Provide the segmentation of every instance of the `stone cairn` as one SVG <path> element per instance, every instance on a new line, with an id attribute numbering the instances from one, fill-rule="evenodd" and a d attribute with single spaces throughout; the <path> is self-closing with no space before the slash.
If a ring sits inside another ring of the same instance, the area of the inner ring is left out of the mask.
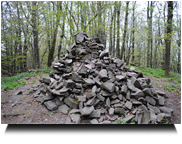
<path id="1" fill-rule="evenodd" d="M 114 123 L 122 118 L 126 123 L 130 123 L 133 119 L 138 124 L 157 124 L 166 123 L 166 119 L 170 121 L 173 110 L 164 106 L 166 96 L 164 92 L 153 88 L 151 84 L 151 80 L 143 75 L 143 74 L 133 67 L 129 68 L 125 67 L 126 63 L 122 60 L 109 56 L 108 52 L 98 38 L 91 38 L 84 32 L 79 32 L 75 34 L 75 39 L 72 45 L 67 48 L 67 52 L 59 61 L 57 57 L 52 64 L 52 71 L 50 72 L 49 77 L 45 77 L 40 80 L 41 84 L 40 83 L 39 95 L 37 95 L 37 101 L 45 105 L 48 110 L 53 111 L 58 109 L 61 113 L 70 115 L 72 122 L 77 124 L 85 121 L 92 124 L 107 124 Z"/>

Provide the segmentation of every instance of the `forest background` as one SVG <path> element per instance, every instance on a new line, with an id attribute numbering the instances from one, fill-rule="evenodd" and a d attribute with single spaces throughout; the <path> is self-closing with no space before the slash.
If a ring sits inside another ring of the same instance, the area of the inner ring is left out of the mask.
<path id="1" fill-rule="evenodd" d="M 66 53 L 66 48 L 73 43 L 75 33 L 79 31 L 84 31 L 92 37 L 98 37 L 109 51 L 111 56 L 123 59 L 128 65 L 132 63 L 137 66 L 145 68 L 165 69 L 165 75 L 170 77 L 170 71 L 173 72 L 181 73 L 181 1 L 145 1 L 141 2 L 137 1 L 1 1 L 1 74 L 5 74 L 10 76 L 18 73 L 27 71 L 30 69 L 39 69 L 41 68 L 50 67 L 53 60 L 57 55 L 59 58 Z"/>

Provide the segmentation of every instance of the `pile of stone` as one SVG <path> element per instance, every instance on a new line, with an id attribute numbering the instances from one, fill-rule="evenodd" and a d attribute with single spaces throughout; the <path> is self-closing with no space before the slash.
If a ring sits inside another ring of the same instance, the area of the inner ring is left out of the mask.
<path id="1" fill-rule="evenodd" d="M 36 96 L 38 102 L 40 102 L 46 106 L 48 110 L 53 111 L 58 109 L 62 113 L 70 116 L 73 123 L 80 123 L 85 120 L 92 124 L 104 124 L 115 123 L 120 119 L 122 119 L 129 124 L 133 119 L 137 124 L 147 124 L 152 123 L 156 124 L 161 123 L 165 123 L 166 119 L 170 119 L 172 114 L 173 110 L 164 106 L 166 97 L 165 93 L 152 87 L 150 79 L 142 75 L 143 74 L 133 67 L 129 68 L 125 67 L 126 63 L 124 61 L 117 58 L 113 58 L 109 56 L 108 52 L 98 38 L 91 38 L 84 32 L 75 33 L 75 39 L 73 44 L 67 48 L 67 53 L 59 60 L 56 58 L 52 64 L 52 70 L 49 75 L 49 77 L 45 77 L 40 80 L 41 84 L 39 90 L 40 94 Z"/>

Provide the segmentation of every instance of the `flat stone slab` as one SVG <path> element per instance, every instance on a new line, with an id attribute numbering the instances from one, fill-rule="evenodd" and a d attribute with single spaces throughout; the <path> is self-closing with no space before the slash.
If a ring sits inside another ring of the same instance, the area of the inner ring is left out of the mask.
<path id="1" fill-rule="evenodd" d="M 48 102 L 44 102 L 44 104 L 47 108 L 48 110 L 53 111 L 58 109 L 58 106 L 56 105 L 57 104 L 51 101 L 46 101 Z"/>
<path id="2" fill-rule="evenodd" d="M 110 108 L 109 111 L 109 115 L 112 116 L 114 115 L 114 108 Z"/>
<path id="3" fill-rule="evenodd" d="M 94 109 L 94 107 L 93 106 L 87 107 L 89 106 L 85 107 L 81 110 L 81 114 L 82 116 L 89 115 L 91 114 Z"/>
<path id="4" fill-rule="evenodd" d="M 68 106 L 64 104 L 65 105 L 61 105 L 58 109 L 60 112 L 66 115 L 67 115 L 69 110 Z"/>
<path id="5" fill-rule="evenodd" d="M 99 77 L 102 78 L 107 78 L 108 77 L 107 74 L 107 70 L 106 69 L 102 69 L 99 73 Z"/>
<path id="6" fill-rule="evenodd" d="M 115 115 L 111 116 L 107 115 L 108 119 L 112 121 L 113 121 L 117 119 L 118 119 L 118 115 Z"/>
<path id="7" fill-rule="evenodd" d="M 99 122 L 95 119 L 93 119 L 89 122 L 92 124 L 99 124 Z"/>
<path id="8" fill-rule="evenodd" d="M 128 101 L 125 103 L 125 107 L 127 107 L 129 109 L 133 108 L 132 107 L 132 103 Z"/>
<path id="9" fill-rule="evenodd" d="M 73 109 L 69 112 L 69 116 L 71 114 L 80 113 L 80 109 Z"/>
<path id="10" fill-rule="evenodd" d="M 129 114 L 131 115 L 126 115 L 124 119 L 123 120 L 127 122 L 131 120 L 134 116 L 133 114 Z"/>
<path id="11" fill-rule="evenodd" d="M 71 114 L 70 116 L 73 122 L 76 122 L 77 125 L 79 123 L 81 119 L 80 118 L 80 114 Z"/>
<path id="12" fill-rule="evenodd" d="M 89 116 L 90 117 L 94 117 L 99 118 L 101 115 L 101 113 L 99 109 L 97 110 L 93 110 Z"/>
<path id="13" fill-rule="evenodd" d="M 155 106 L 156 105 L 156 101 L 151 97 L 150 96 L 146 96 L 147 103 L 148 101 L 151 105 Z"/>
<path id="14" fill-rule="evenodd" d="M 114 92 L 115 88 L 115 84 L 114 83 L 104 82 L 106 83 L 102 83 L 101 86 L 103 88 L 109 92 L 112 92 L 110 93 Z"/>
<path id="15" fill-rule="evenodd" d="M 78 101 L 74 99 L 70 98 L 72 97 L 68 97 L 64 99 L 64 103 L 73 108 L 76 109 L 78 108 Z"/>

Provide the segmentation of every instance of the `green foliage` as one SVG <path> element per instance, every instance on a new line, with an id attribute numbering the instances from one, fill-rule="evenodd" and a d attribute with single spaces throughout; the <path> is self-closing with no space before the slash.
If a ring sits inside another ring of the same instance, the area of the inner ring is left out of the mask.
<path id="1" fill-rule="evenodd" d="M 43 71 L 45 73 L 50 73 L 52 69 L 51 67 L 46 67 L 48 68 L 44 68 Z"/>
<path id="2" fill-rule="evenodd" d="M 43 72 L 39 72 L 37 69 L 36 72 L 32 72 L 30 73 L 26 72 L 18 74 L 15 76 L 10 77 L 6 78 L 2 78 L 1 81 L 1 89 L 4 89 L 8 91 L 8 90 L 12 90 L 14 87 L 19 88 L 19 87 L 24 85 L 26 84 L 25 80 L 21 80 L 23 81 L 20 80 L 26 77 L 32 77 L 38 75 L 42 75 L 40 74 L 46 73 L 46 74 L 50 72 L 51 70 L 51 68 L 45 68 L 44 67 Z M 34 84 L 36 81 L 37 80 L 33 80 L 31 84 Z"/>
<path id="3" fill-rule="evenodd" d="M 117 121 L 117 124 L 127 124 L 126 121 L 125 121 L 122 119 L 121 119 Z"/>
<path id="4" fill-rule="evenodd" d="M 165 90 L 171 91 L 175 91 L 173 90 L 181 88 L 181 85 L 167 84 L 163 86 L 167 86 L 165 88 Z"/>

